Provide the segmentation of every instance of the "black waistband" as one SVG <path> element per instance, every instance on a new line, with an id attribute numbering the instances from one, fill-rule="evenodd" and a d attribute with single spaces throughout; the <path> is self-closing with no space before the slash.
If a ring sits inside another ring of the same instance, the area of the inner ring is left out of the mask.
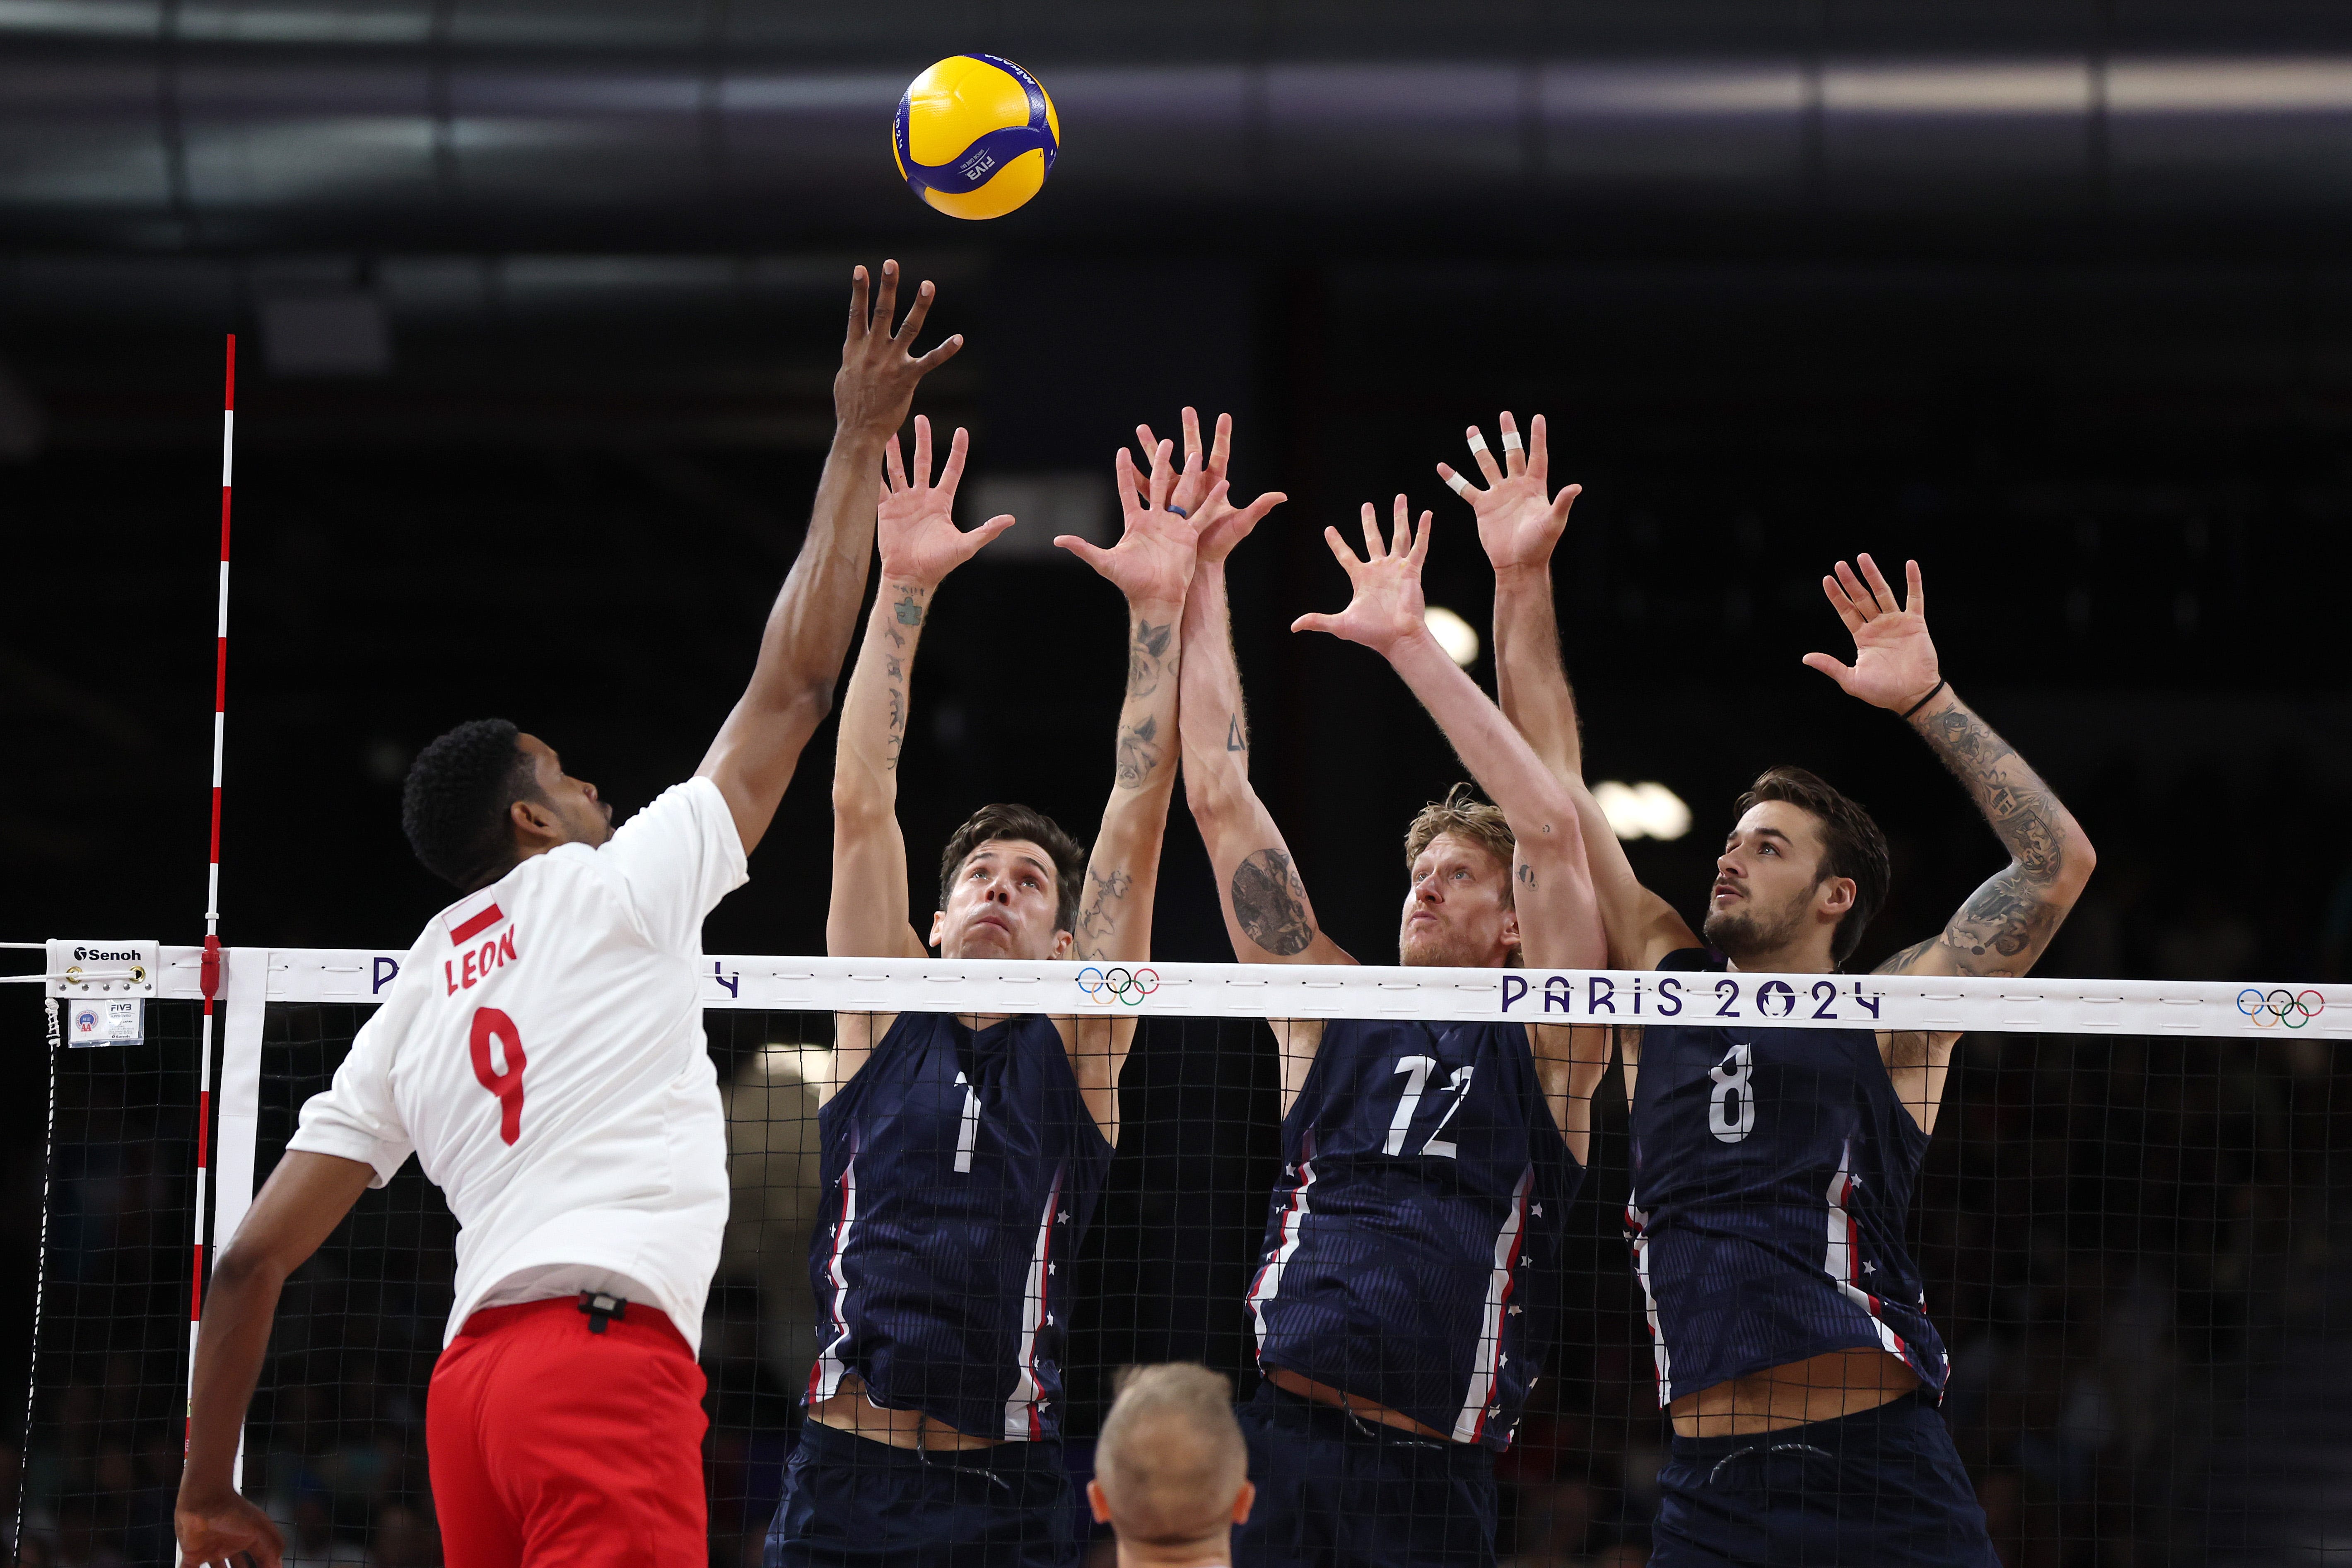
<path id="1" fill-rule="evenodd" d="M 1712 1437 L 1672 1437 L 1671 1457 L 1685 1462 L 1712 1462 L 1761 1444 L 1792 1443 L 1808 1445 L 1833 1452 L 1851 1442 L 1869 1443 L 1874 1433 L 1889 1425 L 1912 1420 L 1920 1410 L 1936 1411 L 1938 1401 L 1934 1392 L 1922 1386 L 1871 1409 L 1825 1420 L 1741 1435 Z"/>

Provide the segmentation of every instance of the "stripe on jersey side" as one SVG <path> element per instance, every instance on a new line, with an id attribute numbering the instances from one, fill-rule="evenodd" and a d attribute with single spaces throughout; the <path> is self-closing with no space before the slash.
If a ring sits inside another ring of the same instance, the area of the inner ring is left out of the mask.
<path id="1" fill-rule="evenodd" d="M 1530 1163 L 1515 1187 L 1510 1210 L 1497 1234 L 1494 1248 L 1494 1259 L 1476 1349 L 1465 1399 L 1452 1435 L 1456 1442 L 1474 1443 L 1481 1439 L 1493 1394 L 1504 1361 L 1503 1338 L 1507 1309 L 1515 1284 L 1514 1270 L 1525 1244 L 1525 1216 L 1536 1171 Z"/>
<path id="2" fill-rule="evenodd" d="M 1035 1347 L 1039 1331 L 1050 1320 L 1048 1281 L 1050 1278 L 1052 1237 L 1066 1168 L 1057 1165 L 1036 1238 L 1024 1291 L 1022 1331 L 1016 1353 L 1016 1384 L 1005 1406 L 1004 1437 L 1013 1440 L 1039 1440 L 1045 1435 L 1038 1406 L 1039 1387 L 1035 1375 Z"/>
<path id="3" fill-rule="evenodd" d="M 856 1156 L 853 1153 L 844 1169 L 838 1185 L 841 1207 L 826 1272 L 832 1290 L 828 1310 L 834 1332 L 812 1368 L 806 1398 L 813 1403 L 836 1394 L 847 1370 L 839 1354 L 851 1334 L 846 1319 L 847 1285 L 843 1262 L 856 1214 L 856 1194 L 855 1169 Z"/>
<path id="4" fill-rule="evenodd" d="M 1851 1173 L 1851 1140 L 1842 1145 L 1840 1163 L 1827 1187 L 1825 1271 L 1841 1293 L 1867 1312 L 1884 1349 L 1916 1370 L 1916 1364 L 1906 1343 L 1883 1319 L 1879 1299 L 1857 1284 L 1853 1269 L 1862 1247 L 1858 1226 L 1846 1206 L 1858 1184 Z"/>
<path id="5" fill-rule="evenodd" d="M 1263 1266 L 1247 1294 L 1246 1304 L 1254 1316 L 1258 1352 L 1262 1354 L 1268 1332 L 1264 1312 L 1265 1304 L 1277 1298 L 1284 1269 L 1300 1244 L 1304 1220 L 1309 1213 L 1309 1190 L 1317 1178 L 1312 1165 L 1314 1142 L 1311 1131 L 1303 1138 L 1296 1184 L 1284 1212 L 1278 1245 L 1273 1256 Z"/>
<path id="6" fill-rule="evenodd" d="M 1636 1195 L 1629 1192 L 1625 1215 L 1626 1224 L 1631 1227 L 1631 1241 L 1635 1272 L 1643 1294 L 1646 1318 L 1653 1343 L 1655 1374 L 1659 1389 L 1659 1404 L 1662 1408 L 1669 1405 L 1674 1397 L 1670 1352 L 1664 1336 L 1657 1305 L 1651 1283 L 1649 1245 L 1646 1231 L 1650 1217 L 1637 1206 Z"/>

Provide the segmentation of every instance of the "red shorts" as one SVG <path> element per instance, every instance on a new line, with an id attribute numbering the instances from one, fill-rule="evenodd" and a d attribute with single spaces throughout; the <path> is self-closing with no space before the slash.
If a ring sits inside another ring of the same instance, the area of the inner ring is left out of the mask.
<path id="1" fill-rule="evenodd" d="M 709 1559 L 700 1445 L 708 1424 L 701 1405 L 706 1380 L 682 1337 L 662 1311 L 634 1303 L 599 1335 L 573 1296 L 477 1311 L 439 1357 L 431 1379 L 426 1420 L 431 1480 L 448 1568 L 538 1568 L 628 1564 L 632 1568 L 704 1568 Z"/>

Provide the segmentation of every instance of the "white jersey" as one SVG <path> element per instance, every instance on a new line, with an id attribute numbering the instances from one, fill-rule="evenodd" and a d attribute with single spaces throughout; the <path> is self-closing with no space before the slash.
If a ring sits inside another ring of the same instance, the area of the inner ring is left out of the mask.
<path id="1" fill-rule="evenodd" d="M 706 1294 L 719 1256 L 729 1202 L 725 1118 L 699 1016 L 700 926 L 708 911 L 746 879 L 744 851 L 722 794 L 700 777 L 669 789 L 596 848 L 572 843 L 525 860 L 499 880 L 457 901 L 429 923 L 326 1091 L 308 1100 L 289 1147 L 368 1163 L 381 1187 L 414 1151 L 458 1221 L 455 1300 L 445 1344 L 475 1310 L 598 1289 L 661 1309 L 697 1350 Z"/>

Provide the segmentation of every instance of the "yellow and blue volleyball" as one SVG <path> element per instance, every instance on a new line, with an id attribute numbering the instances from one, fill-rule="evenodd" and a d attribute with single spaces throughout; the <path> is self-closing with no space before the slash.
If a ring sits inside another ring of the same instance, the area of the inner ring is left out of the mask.
<path id="1" fill-rule="evenodd" d="M 1059 152 L 1058 121 L 1053 103 L 1037 79 L 1016 63 L 989 55 L 959 55 L 939 61 L 916 78 L 899 101 L 894 121 L 893 149 L 900 174 L 919 197 L 943 214 L 968 220 L 998 217 L 1023 205 L 1041 190 Z"/>

